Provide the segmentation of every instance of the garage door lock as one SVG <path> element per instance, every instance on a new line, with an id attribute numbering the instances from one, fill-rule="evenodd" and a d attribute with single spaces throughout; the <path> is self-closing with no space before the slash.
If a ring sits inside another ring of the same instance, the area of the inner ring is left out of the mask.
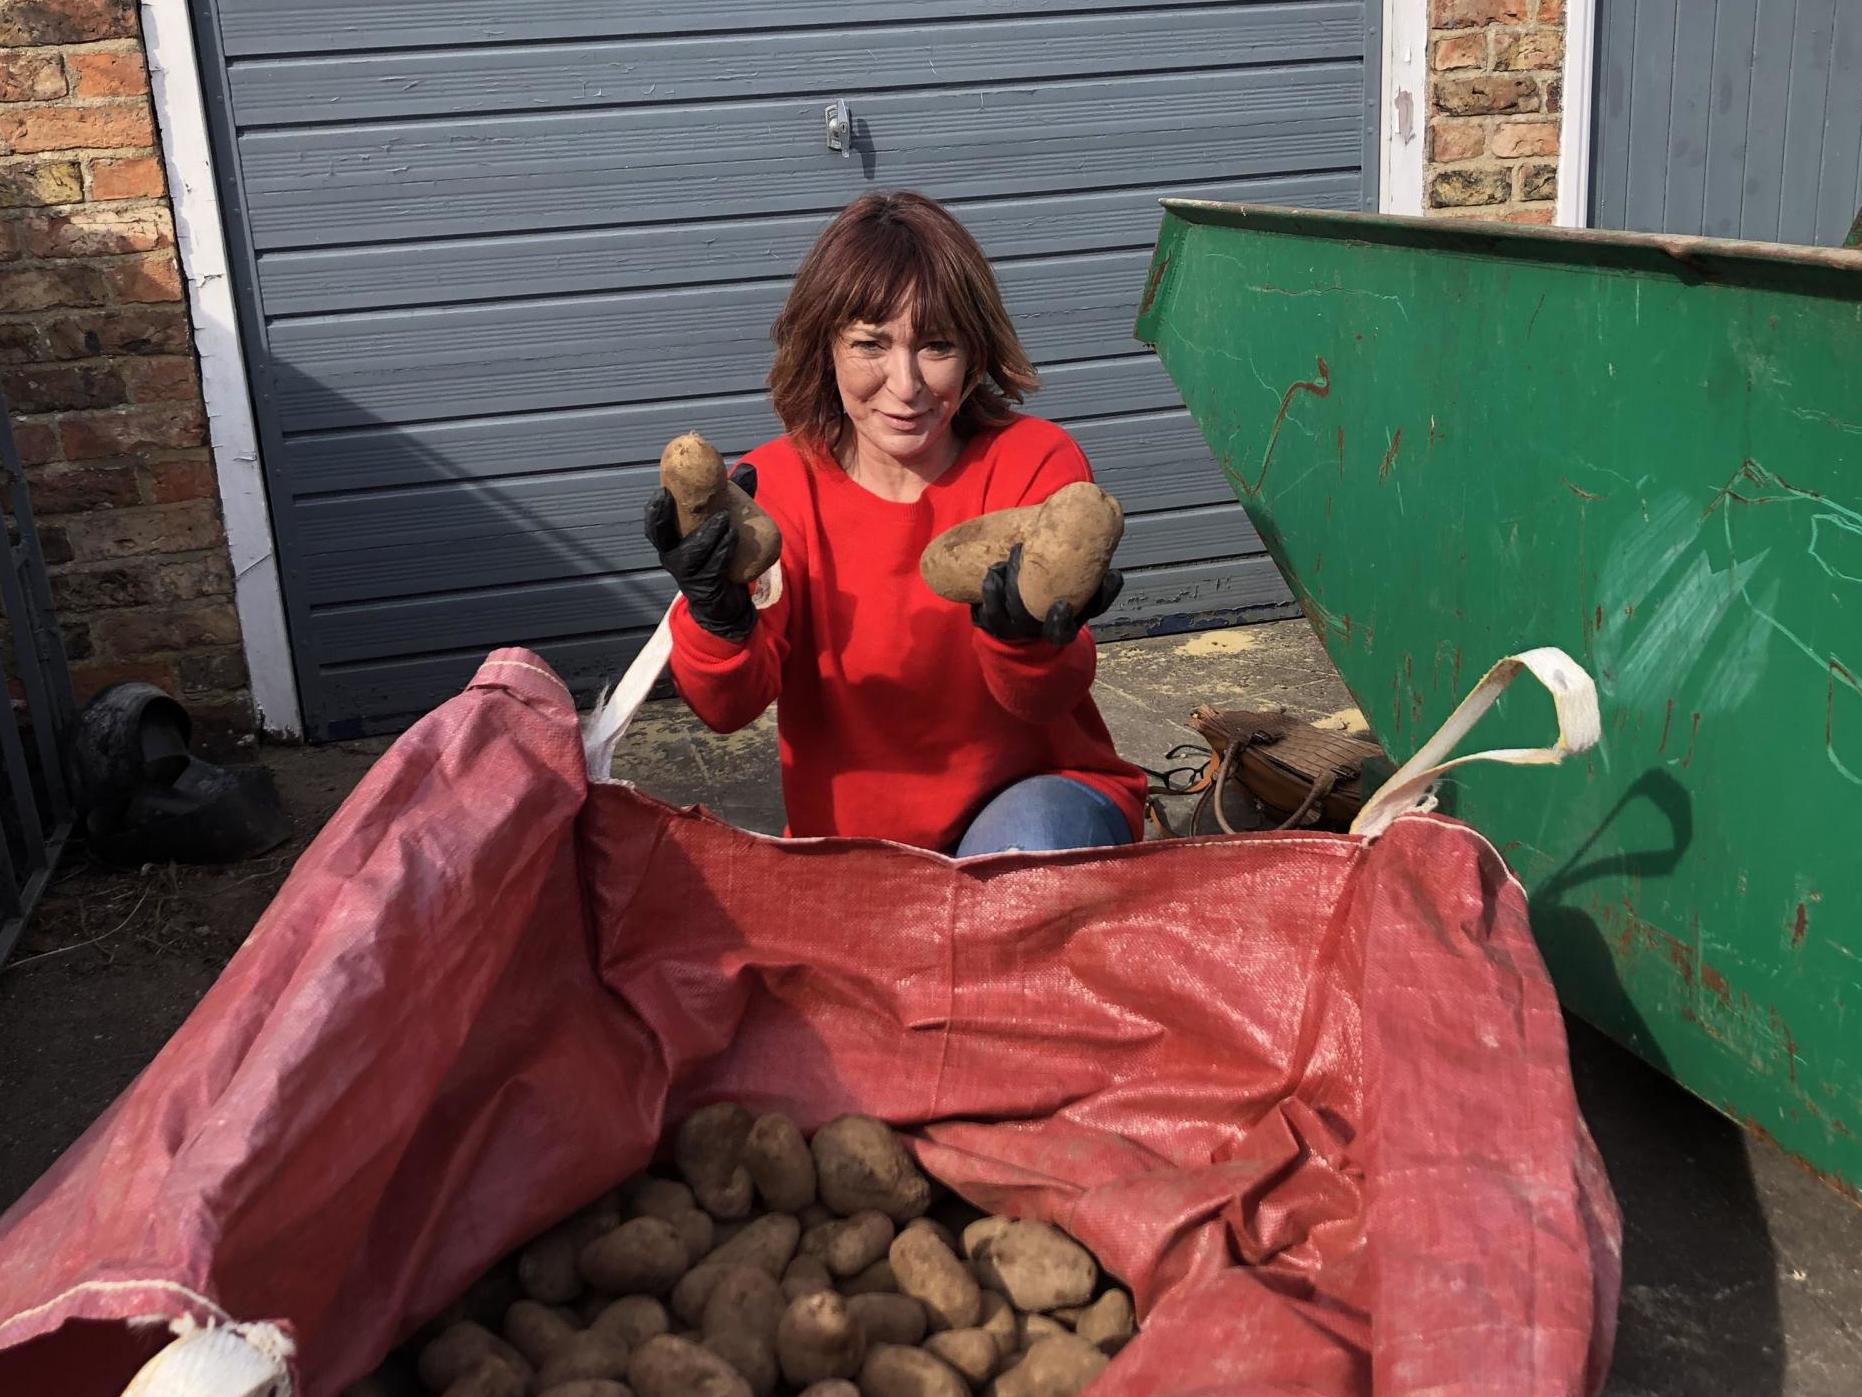
<path id="1" fill-rule="evenodd" d="M 852 138 L 850 110 L 845 99 L 838 99 L 826 107 L 824 114 L 827 147 L 831 150 L 838 151 L 845 159 L 851 155 Z"/>

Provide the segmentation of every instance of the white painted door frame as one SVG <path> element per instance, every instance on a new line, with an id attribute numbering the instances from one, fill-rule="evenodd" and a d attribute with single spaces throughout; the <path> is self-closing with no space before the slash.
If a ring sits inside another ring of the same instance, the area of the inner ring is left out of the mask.
<path id="1" fill-rule="evenodd" d="M 1429 78 L 1429 0 L 1380 0 L 1383 6 L 1383 50 L 1381 66 L 1382 116 L 1379 209 L 1385 213 L 1419 216 L 1424 212 L 1424 171 L 1430 103 Z"/>
<path id="2" fill-rule="evenodd" d="M 1590 226 L 1590 190 L 1594 160 L 1592 137 L 1595 102 L 1596 29 L 1598 0 L 1566 0 L 1566 28 L 1556 222 L 1565 228 Z"/>
<path id="3" fill-rule="evenodd" d="M 195 44 L 185 0 L 140 0 L 142 26 L 185 287 L 197 353 L 245 653 L 258 721 L 267 736 L 301 739 L 303 722 L 248 376 L 242 349 Z"/>
<path id="4" fill-rule="evenodd" d="M 1379 207 L 1382 212 L 1413 215 L 1423 214 L 1425 155 L 1430 107 L 1429 28 L 1430 0 L 1383 0 L 1382 127 Z M 1595 41 L 1597 0 L 1566 0 L 1560 151 L 1556 222 L 1565 227 L 1588 227 L 1592 158 L 1591 135 L 1594 106 Z"/>

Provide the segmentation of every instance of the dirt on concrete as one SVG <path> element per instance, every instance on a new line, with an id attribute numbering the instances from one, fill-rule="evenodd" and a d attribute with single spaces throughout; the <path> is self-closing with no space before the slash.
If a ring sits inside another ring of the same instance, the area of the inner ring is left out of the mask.
<path id="1" fill-rule="evenodd" d="M 233 866 L 110 868 L 89 857 L 80 843 L 70 847 L 12 959 L 0 972 L 0 1208 L 23 1192 L 150 1061 L 187 1016 L 255 925 L 296 860 L 387 744 L 374 742 L 309 748 L 285 747 L 263 749 L 293 827 L 288 843 L 264 857 Z"/>

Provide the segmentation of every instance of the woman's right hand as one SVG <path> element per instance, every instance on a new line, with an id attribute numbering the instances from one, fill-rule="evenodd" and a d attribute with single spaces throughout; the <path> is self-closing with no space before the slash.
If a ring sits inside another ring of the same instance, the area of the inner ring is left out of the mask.
<path id="1" fill-rule="evenodd" d="M 727 572 L 737 544 L 736 530 L 728 510 L 720 510 L 704 520 L 692 533 L 681 539 L 678 533 L 676 506 L 669 492 L 662 486 L 650 496 L 645 509 L 645 535 L 663 567 L 678 585 L 694 620 L 704 630 L 738 644 L 746 639 L 755 625 L 756 614 L 749 586 L 732 581 Z M 755 496 L 756 479 L 754 466 L 744 465 L 731 477 L 746 493 Z"/>

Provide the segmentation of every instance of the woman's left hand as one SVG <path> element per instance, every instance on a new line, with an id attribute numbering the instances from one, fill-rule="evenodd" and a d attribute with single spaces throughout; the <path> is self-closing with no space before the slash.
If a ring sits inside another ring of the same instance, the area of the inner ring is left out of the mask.
<path id="1" fill-rule="evenodd" d="M 971 606 L 972 623 L 999 641 L 1026 642 L 1042 639 L 1059 648 L 1070 644 L 1083 625 L 1109 609 L 1122 590 L 1122 575 L 1117 569 L 1108 569 L 1094 595 L 1078 609 L 1065 600 L 1055 601 L 1044 618 L 1035 618 L 1022 603 L 1019 585 L 1021 546 L 1016 545 L 1006 562 L 996 564 L 984 575 L 981 601 Z"/>

